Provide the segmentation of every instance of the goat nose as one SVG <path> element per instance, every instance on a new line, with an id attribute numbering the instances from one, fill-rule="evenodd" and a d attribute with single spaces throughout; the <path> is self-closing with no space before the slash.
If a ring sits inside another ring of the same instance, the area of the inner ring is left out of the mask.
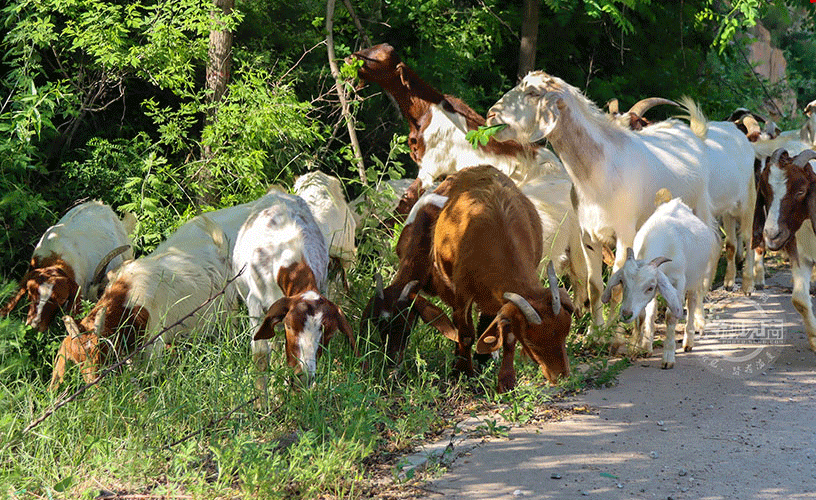
<path id="1" fill-rule="evenodd" d="M 633 316 L 632 311 L 622 309 L 620 314 L 621 318 L 624 322 L 627 322 L 631 320 L 632 316 Z"/>
<path id="2" fill-rule="evenodd" d="M 781 230 L 777 228 L 771 229 L 770 230 L 766 228 L 763 232 L 766 239 L 773 241 L 779 237 L 781 233 Z"/>

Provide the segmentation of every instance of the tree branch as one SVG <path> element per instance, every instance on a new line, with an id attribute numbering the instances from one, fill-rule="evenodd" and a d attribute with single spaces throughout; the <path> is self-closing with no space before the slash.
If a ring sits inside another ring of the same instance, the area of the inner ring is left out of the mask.
<path id="1" fill-rule="evenodd" d="M 348 102 L 345 95 L 344 83 L 341 78 L 338 66 L 335 59 L 335 55 L 333 39 L 333 21 L 335 6 L 335 0 L 327 0 L 327 7 L 326 23 L 327 39 L 327 46 L 328 58 L 331 72 L 335 80 L 335 87 L 341 103 L 341 110 L 346 123 L 351 143 L 357 163 L 359 176 L 363 185 L 367 185 L 364 162 L 356 133 L 354 116 L 350 113 Z"/>

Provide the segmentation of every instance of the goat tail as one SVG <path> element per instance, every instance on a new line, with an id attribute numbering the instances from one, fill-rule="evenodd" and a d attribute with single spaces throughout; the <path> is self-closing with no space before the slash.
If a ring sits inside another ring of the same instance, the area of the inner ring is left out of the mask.
<path id="1" fill-rule="evenodd" d="M 690 97 L 684 94 L 679 100 L 681 108 L 685 110 L 689 115 L 680 116 L 689 120 L 689 125 L 693 133 L 701 139 L 705 139 L 708 131 L 708 121 L 699 105 Z"/>

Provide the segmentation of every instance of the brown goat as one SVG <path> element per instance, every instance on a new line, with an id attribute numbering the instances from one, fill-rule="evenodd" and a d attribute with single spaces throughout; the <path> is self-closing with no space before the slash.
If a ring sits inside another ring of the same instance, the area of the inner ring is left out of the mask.
<path id="1" fill-rule="evenodd" d="M 431 256 L 434 228 L 442 206 L 432 201 L 441 199 L 448 191 L 456 173 L 438 186 L 433 193 L 425 196 L 421 202 L 413 206 L 409 217 L 398 239 L 396 250 L 399 261 L 397 272 L 388 287 L 383 288 L 381 278 L 377 274 L 376 292 L 365 307 L 362 317 L 363 322 L 372 321 L 385 344 L 386 356 L 397 363 L 401 361 L 411 331 L 418 318 L 433 326 L 442 334 L 454 341 L 459 340 L 456 331 L 445 313 L 426 299 L 417 293 L 421 291 L 433 296 L 438 295 L 436 285 L 433 281 Z"/>
<path id="2" fill-rule="evenodd" d="M 759 188 L 765 205 L 757 212 L 762 215 L 767 215 L 763 225 L 763 235 L 766 247 L 771 250 L 785 249 L 790 261 L 793 281 L 792 303 L 803 318 L 811 349 L 816 351 L 816 318 L 813 313 L 810 291 L 811 270 L 816 262 L 816 237 L 813 230 L 813 224 L 816 219 L 816 174 L 809 162 L 816 159 L 816 151 L 806 150 L 791 159 L 786 150 L 777 149 L 768 160 L 761 174 Z M 807 218 L 811 218 L 811 225 L 803 224 Z"/>
<path id="3" fill-rule="evenodd" d="M 551 265 L 548 270 L 551 282 L 550 290 L 541 285 L 537 270 L 543 251 L 541 223 L 534 206 L 507 176 L 490 166 L 479 166 L 460 171 L 450 186 L 449 199 L 438 217 L 433 240 L 433 261 L 435 278 L 446 286 L 438 290 L 443 301 L 453 308 L 453 321 L 458 331 L 456 369 L 467 374 L 473 373 L 471 350 L 475 337 L 471 308 L 474 302 L 482 314 L 497 315 L 478 340 L 477 353 L 492 352 L 503 346 L 503 355 L 498 377 L 498 391 L 510 391 L 515 385 L 515 372 L 513 365 L 516 339 L 521 341 L 524 352 L 540 365 L 543 373 L 551 383 L 570 373 L 565 344 L 574 308 L 566 291 L 558 289 Z"/>

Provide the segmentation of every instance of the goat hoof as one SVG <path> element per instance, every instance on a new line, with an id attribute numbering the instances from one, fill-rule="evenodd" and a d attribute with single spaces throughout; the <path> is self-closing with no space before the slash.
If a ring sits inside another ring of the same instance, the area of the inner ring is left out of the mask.
<path id="1" fill-rule="evenodd" d="M 693 348 L 693 346 L 684 346 L 683 348 L 684 352 L 691 352 Z"/>
<path id="2" fill-rule="evenodd" d="M 661 366 L 662 369 L 671 369 L 674 367 L 674 363 L 672 362 L 663 362 Z"/>

